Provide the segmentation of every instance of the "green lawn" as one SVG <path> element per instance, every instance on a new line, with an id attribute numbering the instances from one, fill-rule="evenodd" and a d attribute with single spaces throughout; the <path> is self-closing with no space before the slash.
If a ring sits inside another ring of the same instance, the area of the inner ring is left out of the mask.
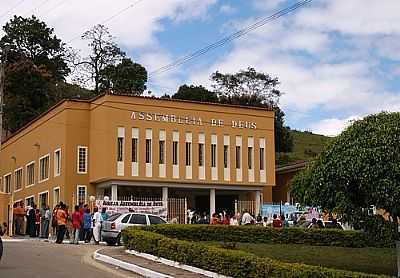
<path id="1" fill-rule="evenodd" d="M 286 244 L 264 244 L 236 243 L 236 249 L 245 251 L 263 257 L 268 257 L 277 259 L 281 261 L 290 262 L 300 262 L 311 265 L 319 265 L 332 268 L 370 273 L 392 275 L 397 275 L 396 256 L 395 249 L 383 248 L 351 248 L 339 247 L 317 246 Z M 222 247 L 222 243 L 213 242 L 212 244 L 216 244 Z"/>

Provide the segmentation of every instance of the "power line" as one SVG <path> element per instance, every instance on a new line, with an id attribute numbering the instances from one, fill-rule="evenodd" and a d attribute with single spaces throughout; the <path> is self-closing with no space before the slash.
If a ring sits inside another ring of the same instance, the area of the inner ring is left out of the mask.
<path id="1" fill-rule="evenodd" d="M 128 10 L 132 8 L 144 0 L 138 0 L 132 3 L 128 6 L 119 11 L 113 15 L 107 18 L 98 24 L 100 24 L 104 25 L 104 24 L 108 22 L 109 22 L 122 14 Z M 77 35 L 68 41 L 67 44 L 70 43 L 75 40 L 81 37 L 81 35 Z"/>
<path id="2" fill-rule="evenodd" d="M 151 76 L 158 75 L 166 72 L 205 54 L 210 51 L 222 46 L 249 33 L 250 32 L 263 26 L 270 22 L 275 20 L 296 10 L 301 7 L 312 2 L 312 0 L 305 0 L 298 2 L 293 5 L 281 10 L 250 25 L 236 32 L 192 53 L 182 57 L 171 63 L 155 70 L 150 73 Z"/>
<path id="3" fill-rule="evenodd" d="M 25 1 L 26 0 L 22 0 L 20 1 L 13 6 L 8 10 L 2 14 L 0 15 L 0 19 L 1 19 L 5 16 L 10 12 L 12 11 Z"/>
<path id="4" fill-rule="evenodd" d="M 51 8 L 45 12 L 41 14 L 42 17 L 48 14 L 61 6 L 65 4 L 68 0 L 63 0 L 61 1 L 56 5 Z"/>

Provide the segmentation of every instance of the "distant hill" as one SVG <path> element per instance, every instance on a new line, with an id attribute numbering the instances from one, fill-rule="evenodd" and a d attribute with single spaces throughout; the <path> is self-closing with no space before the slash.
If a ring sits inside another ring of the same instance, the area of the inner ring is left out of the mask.
<path id="1" fill-rule="evenodd" d="M 293 139 L 293 151 L 289 153 L 283 153 L 277 154 L 277 165 L 283 165 L 291 163 L 298 161 L 306 161 L 310 160 L 314 158 L 323 150 L 325 146 L 332 138 L 323 135 L 315 134 L 307 131 L 303 131 L 291 130 L 290 132 Z"/>

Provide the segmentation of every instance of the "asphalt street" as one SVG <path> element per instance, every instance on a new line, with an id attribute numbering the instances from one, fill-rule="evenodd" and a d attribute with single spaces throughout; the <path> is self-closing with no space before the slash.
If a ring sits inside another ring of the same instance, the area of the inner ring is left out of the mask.
<path id="1" fill-rule="evenodd" d="M 99 263 L 94 261 L 91 257 L 94 251 L 102 247 L 91 245 L 71 245 L 69 244 L 57 245 L 53 243 L 29 240 L 20 242 L 4 242 L 4 252 L 3 257 L 0 263 L 0 278 L 51 278 L 55 277 L 60 278 L 103 278 L 120 277 L 124 278 L 133 277 L 141 277 L 129 272 L 120 270 L 114 267 Z"/>

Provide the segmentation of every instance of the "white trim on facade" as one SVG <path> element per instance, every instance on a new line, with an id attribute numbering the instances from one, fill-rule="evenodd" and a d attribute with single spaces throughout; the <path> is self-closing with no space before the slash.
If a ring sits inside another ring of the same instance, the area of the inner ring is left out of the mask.
<path id="1" fill-rule="evenodd" d="M 86 185 L 78 185 L 80 184 L 76 185 L 76 203 L 78 206 L 79 202 L 79 189 L 81 188 L 85 188 L 85 193 L 84 204 L 88 203 L 87 202 L 87 194 L 88 196 L 87 187 Z"/>
<path id="2" fill-rule="evenodd" d="M 124 176 L 124 170 L 125 152 L 125 128 L 123 127 L 118 127 L 117 130 L 117 171 L 117 176 Z M 122 160 L 120 161 L 118 160 L 119 152 L 118 146 L 120 137 L 121 139 L 122 137 L 122 144 L 121 149 L 122 147 L 121 153 L 122 151 L 121 158 Z"/>
<path id="3" fill-rule="evenodd" d="M 14 193 L 21 191 L 22 191 L 24 183 L 23 180 L 24 182 L 24 175 L 23 168 L 25 167 L 20 167 L 14 170 Z M 17 186 L 16 181 L 17 181 L 16 176 L 16 172 L 18 171 L 22 171 L 21 180 L 20 179 L 21 184 L 19 185 L 22 186 L 18 189 L 16 189 L 16 184 Z"/>
<path id="4" fill-rule="evenodd" d="M 31 187 L 35 185 L 36 177 L 36 166 L 35 168 L 36 161 L 33 161 L 29 162 L 29 163 L 25 165 L 25 173 L 26 171 L 25 180 L 25 188 L 27 188 Z M 28 184 L 28 166 L 32 165 L 33 164 L 34 164 L 33 171 L 34 176 L 33 177 L 33 182 L 32 184 Z"/>
<path id="5" fill-rule="evenodd" d="M 61 160 L 62 162 L 62 155 L 61 148 L 59 148 L 55 150 L 53 154 L 54 156 L 53 164 L 54 168 L 54 177 L 57 177 L 61 175 L 62 164 Z M 56 157 L 56 153 L 59 152 L 59 161 L 57 166 L 56 164 L 57 162 Z M 58 174 L 57 171 L 57 170 L 59 170 Z M 58 168 L 60 169 L 57 169 Z"/>
<path id="6" fill-rule="evenodd" d="M 53 193 L 52 199 L 53 203 L 53 208 L 55 207 L 60 200 L 61 196 L 61 190 L 60 186 L 56 186 L 58 187 L 53 187 L 52 193 Z M 57 189 L 58 191 L 58 200 L 56 203 L 55 193 Z"/>
<path id="7" fill-rule="evenodd" d="M 131 148 L 132 148 L 133 148 L 132 142 L 134 138 L 135 139 L 137 140 L 136 149 L 136 161 L 134 162 L 132 161 L 132 157 L 131 158 L 131 167 L 132 167 L 131 171 L 131 175 L 134 176 L 139 176 L 139 163 L 140 159 L 139 150 L 139 128 L 132 128 Z M 131 152 L 134 151 L 131 149 Z M 131 157 L 132 155 L 132 153 L 131 153 Z"/>
<path id="8" fill-rule="evenodd" d="M 44 191 L 40 192 L 36 195 L 38 195 L 38 202 L 39 202 L 41 198 L 39 197 L 42 195 L 47 193 L 47 201 L 46 205 L 49 205 L 50 198 L 49 194 L 49 190 Z M 38 203 L 37 206 L 38 204 L 38 208 L 40 207 L 41 209 L 42 205 L 43 204 Z"/>
<path id="9" fill-rule="evenodd" d="M 152 129 L 146 128 L 145 131 L 145 145 L 146 150 L 145 165 L 145 173 L 146 177 L 152 177 L 153 153 L 153 134 Z M 150 146 L 149 150 L 147 150 L 147 140 L 150 140 Z M 147 151 L 149 151 L 149 162 L 147 162 Z"/>

